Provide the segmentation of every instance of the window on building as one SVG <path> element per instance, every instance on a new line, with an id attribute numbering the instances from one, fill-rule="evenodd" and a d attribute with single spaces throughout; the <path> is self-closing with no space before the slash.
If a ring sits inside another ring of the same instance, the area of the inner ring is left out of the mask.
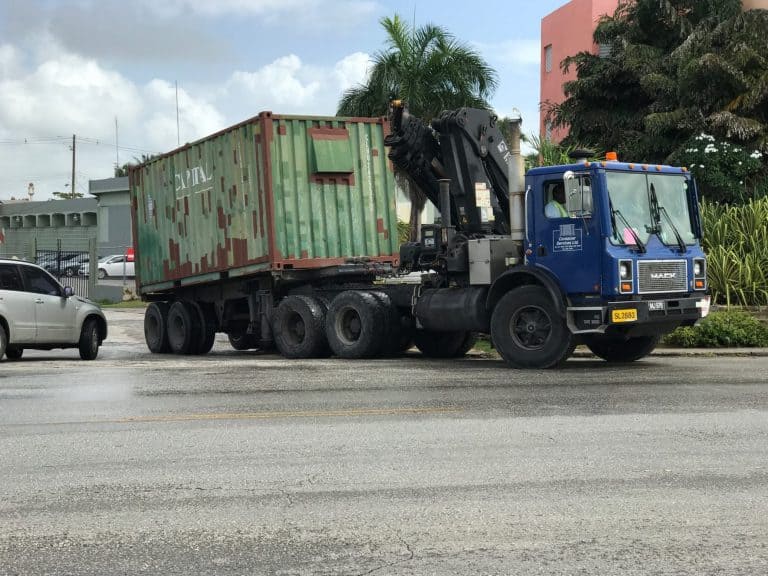
<path id="1" fill-rule="evenodd" d="M 552 45 L 547 45 L 544 50 L 545 60 L 545 71 L 548 73 L 552 71 L 553 56 L 552 55 Z"/>
<path id="2" fill-rule="evenodd" d="M 552 140 L 552 123 L 550 122 L 545 122 L 545 135 L 544 133 L 545 140 L 550 141 Z"/>

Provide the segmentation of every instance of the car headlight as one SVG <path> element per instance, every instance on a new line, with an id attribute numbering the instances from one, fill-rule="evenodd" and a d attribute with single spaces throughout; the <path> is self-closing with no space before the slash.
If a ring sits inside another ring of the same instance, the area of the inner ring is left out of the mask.
<path id="1" fill-rule="evenodd" d="M 701 262 L 697 261 L 696 261 L 693 268 L 694 276 L 700 276 L 702 273 L 702 266 Z"/>

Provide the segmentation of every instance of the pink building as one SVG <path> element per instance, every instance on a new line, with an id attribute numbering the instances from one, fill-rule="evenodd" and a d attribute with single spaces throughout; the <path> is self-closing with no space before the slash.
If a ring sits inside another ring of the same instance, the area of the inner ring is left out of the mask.
<path id="1" fill-rule="evenodd" d="M 572 0 L 542 19 L 541 37 L 542 56 L 541 61 L 541 82 L 540 99 L 541 103 L 561 103 L 564 99 L 562 84 L 576 77 L 576 70 L 572 67 L 568 74 L 564 74 L 559 66 L 562 60 L 583 51 L 591 51 L 597 54 L 601 49 L 593 41 L 593 33 L 601 17 L 605 15 L 612 15 L 617 7 L 620 0 Z M 567 135 L 567 129 L 554 129 L 546 125 L 543 110 L 540 114 L 540 134 L 558 142 Z"/>

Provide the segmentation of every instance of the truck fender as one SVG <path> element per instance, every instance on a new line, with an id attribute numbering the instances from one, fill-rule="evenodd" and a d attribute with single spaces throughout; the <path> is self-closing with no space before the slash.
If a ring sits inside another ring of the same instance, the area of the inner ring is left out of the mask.
<path id="1" fill-rule="evenodd" d="M 538 285 L 544 288 L 550 296 L 559 314 L 565 317 L 567 312 L 565 298 L 557 280 L 551 273 L 541 268 L 530 266 L 523 266 L 506 272 L 499 276 L 493 283 L 489 291 L 486 303 L 487 310 L 491 313 L 501 298 L 510 291 L 518 287 L 526 285 Z"/>

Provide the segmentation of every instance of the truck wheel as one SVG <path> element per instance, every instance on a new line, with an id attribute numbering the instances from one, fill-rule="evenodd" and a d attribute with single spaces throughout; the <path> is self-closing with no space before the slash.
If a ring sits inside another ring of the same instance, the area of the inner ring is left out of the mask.
<path id="1" fill-rule="evenodd" d="M 609 362 L 622 363 L 632 362 L 643 358 L 652 352 L 659 343 L 661 336 L 657 335 L 632 337 L 627 339 L 622 339 L 619 337 L 601 334 L 587 334 L 583 335 L 583 343 L 597 356 Z"/>
<path id="2" fill-rule="evenodd" d="M 167 336 L 167 326 L 169 305 L 165 302 L 152 302 L 145 311 L 144 328 L 145 341 L 150 352 L 155 353 L 168 353 L 169 347 Z"/>
<path id="3" fill-rule="evenodd" d="M 334 298 L 328 310 L 326 318 L 326 335 L 332 351 L 339 357 L 352 359 L 376 356 L 381 351 L 386 331 L 381 329 L 385 324 L 385 313 L 378 301 L 370 292 L 349 290 L 341 293 Z"/>
<path id="4" fill-rule="evenodd" d="M 574 349 L 574 339 L 547 292 L 543 288 L 536 286 L 522 286 L 504 295 L 494 309 L 491 320 L 491 334 L 494 345 L 502 357 L 510 366 L 518 368 L 552 368 L 566 361 Z"/>
<path id="5" fill-rule="evenodd" d="M 279 353 L 286 358 L 313 358 L 329 356 L 329 349 L 325 329 L 326 305 L 319 299 L 306 296 L 288 296 L 281 301 L 274 314 L 272 326 L 275 344 Z"/>
<path id="6" fill-rule="evenodd" d="M 463 357 L 472 347 L 476 340 L 474 336 L 471 332 L 459 331 L 441 332 L 422 330 L 416 330 L 414 334 L 414 343 L 424 356 L 431 358 L 454 358 Z"/>
<path id="7" fill-rule="evenodd" d="M 369 293 L 378 301 L 384 315 L 384 320 L 381 354 L 382 356 L 389 357 L 397 356 L 402 352 L 401 347 L 401 342 L 403 329 L 401 315 L 389 296 L 383 292 L 373 291 Z M 412 337 L 408 335 L 409 343 Z"/>
<path id="8" fill-rule="evenodd" d="M 81 334 L 78 347 L 81 359 L 86 360 L 95 360 L 98 354 L 100 343 L 98 327 L 96 320 L 93 318 L 86 320 L 82 328 Z"/>
<path id="9" fill-rule="evenodd" d="M 191 301 L 187 303 L 193 308 L 197 315 L 198 321 L 199 331 L 194 340 L 190 353 L 198 355 L 207 354 L 212 348 L 215 342 L 216 324 L 214 313 L 206 303 L 200 303 L 195 301 Z"/>
<path id="10" fill-rule="evenodd" d="M 189 354 L 193 353 L 196 339 L 200 337 L 200 332 L 199 319 L 197 315 L 197 311 L 186 301 L 181 300 L 173 303 L 170 308 L 168 313 L 167 332 L 168 341 L 171 351 L 176 354 Z"/>
<path id="11" fill-rule="evenodd" d="M 5 352 L 7 359 L 12 360 L 16 360 L 21 359 L 24 349 L 20 347 L 16 346 L 7 346 Z"/>
<path id="12" fill-rule="evenodd" d="M 233 332 L 228 334 L 228 340 L 233 349 L 240 351 L 246 351 L 257 347 L 253 336 L 244 332 Z"/>

